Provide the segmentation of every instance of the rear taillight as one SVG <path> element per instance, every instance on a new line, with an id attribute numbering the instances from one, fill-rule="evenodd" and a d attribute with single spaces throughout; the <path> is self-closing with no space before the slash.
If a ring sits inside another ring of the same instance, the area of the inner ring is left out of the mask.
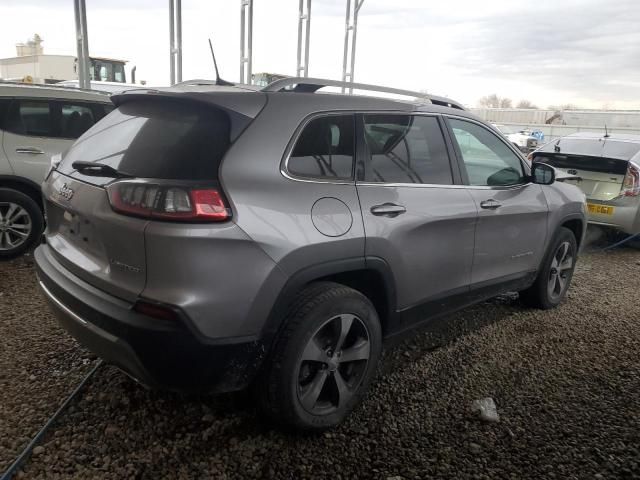
<path id="1" fill-rule="evenodd" d="M 627 171 L 625 176 L 623 182 L 621 193 L 622 196 L 640 196 L 640 167 L 632 162 L 629 162 Z"/>
<path id="2" fill-rule="evenodd" d="M 192 221 L 215 222 L 227 220 L 231 215 L 231 211 L 226 204 L 218 189 L 186 186 L 146 183 L 134 181 L 120 181 L 112 184 L 107 188 L 110 204 L 114 211 L 127 215 L 173 221 Z"/>

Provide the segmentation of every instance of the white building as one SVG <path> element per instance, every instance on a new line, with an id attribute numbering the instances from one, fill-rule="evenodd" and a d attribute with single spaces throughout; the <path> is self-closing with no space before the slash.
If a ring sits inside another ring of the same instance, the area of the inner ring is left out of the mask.
<path id="1" fill-rule="evenodd" d="M 29 81 L 35 83 L 55 83 L 66 80 L 78 80 L 76 57 L 71 55 L 47 55 L 43 54 L 42 39 L 37 33 L 33 38 L 26 43 L 16 44 L 17 56 L 8 58 L 0 59 L 0 79 L 15 81 Z M 125 67 L 126 60 L 122 60 L 98 57 L 90 57 L 90 76 L 91 80 L 123 83 L 126 82 Z"/>

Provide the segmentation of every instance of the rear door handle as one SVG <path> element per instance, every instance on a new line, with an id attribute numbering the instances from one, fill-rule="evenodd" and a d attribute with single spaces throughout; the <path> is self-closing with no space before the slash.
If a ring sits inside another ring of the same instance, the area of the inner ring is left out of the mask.
<path id="1" fill-rule="evenodd" d="M 20 154 L 44 154 L 44 151 L 40 149 L 33 147 L 17 147 L 15 151 Z"/>
<path id="2" fill-rule="evenodd" d="M 496 209 L 502 206 L 503 205 L 499 202 L 493 199 L 483 201 L 480 203 L 480 207 L 484 209 Z"/>
<path id="3" fill-rule="evenodd" d="M 373 206 L 370 210 L 373 215 L 394 217 L 398 215 L 406 212 L 406 208 L 403 206 L 391 203 L 387 203 L 379 205 Z"/>

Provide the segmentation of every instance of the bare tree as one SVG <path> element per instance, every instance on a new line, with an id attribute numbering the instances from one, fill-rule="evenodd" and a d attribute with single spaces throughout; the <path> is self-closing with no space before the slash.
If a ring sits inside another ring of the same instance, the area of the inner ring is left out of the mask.
<path id="1" fill-rule="evenodd" d="M 496 93 L 482 97 L 478 102 L 481 107 L 490 108 L 512 108 L 512 100 L 508 98 L 504 97 L 499 97 Z"/>
<path id="2" fill-rule="evenodd" d="M 521 100 L 520 100 L 516 106 L 516 108 L 523 109 L 538 109 L 538 107 L 530 101 L 525 99 Z"/>
<path id="3" fill-rule="evenodd" d="M 556 105 L 552 105 L 548 106 L 548 110 L 560 111 L 571 110 L 580 110 L 580 107 L 570 103 L 566 103 L 568 104 Z"/>

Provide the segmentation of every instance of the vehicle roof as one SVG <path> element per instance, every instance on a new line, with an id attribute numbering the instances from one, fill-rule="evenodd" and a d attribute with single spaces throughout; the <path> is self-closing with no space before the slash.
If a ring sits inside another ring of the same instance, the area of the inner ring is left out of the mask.
<path id="1" fill-rule="evenodd" d="M 629 142 L 640 143 L 640 135 L 611 133 L 606 137 L 605 136 L 605 132 L 578 132 L 565 136 L 571 138 L 600 141 L 605 138 L 612 142 L 614 140 L 619 141 L 625 141 Z"/>
<path id="2" fill-rule="evenodd" d="M 310 113 L 327 110 L 357 110 L 380 111 L 414 111 L 432 113 L 444 113 L 479 120 L 478 117 L 466 110 L 433 104 L 427 100 L 417 99 L 410 100 L 367 95 L 320 92 L 315 93 L 288 91 L 279 91 L 273 92 L 263 91 L 261 87 L 252 85 L 221 85 L 196 83 L 190 81 L 170 87 L 162 88 L 140 88 L 119 93 L 112 96 L 113 102 L 118 105 L 127 101 L 135 96 L 139 98 L 143 95 L 163 96 L 175 98 L 185 98 L 215 104 L 223 97 L 229 96 L 240 97 L 247 103 L 252 97 L 258 102 L 265 98 L 296 100 Z"/>
<path id="3" fill-rule="evenodd" d="M 60 99 L 70 99 L 92 101 L 97 102 L 110 103 L 110 98 L 107 94 L 103 92 L 83 90 L 76 88 L 51 85 L 38 85 L 15 83 L 0 83 L 0 97 L 30 97 Z"/>

